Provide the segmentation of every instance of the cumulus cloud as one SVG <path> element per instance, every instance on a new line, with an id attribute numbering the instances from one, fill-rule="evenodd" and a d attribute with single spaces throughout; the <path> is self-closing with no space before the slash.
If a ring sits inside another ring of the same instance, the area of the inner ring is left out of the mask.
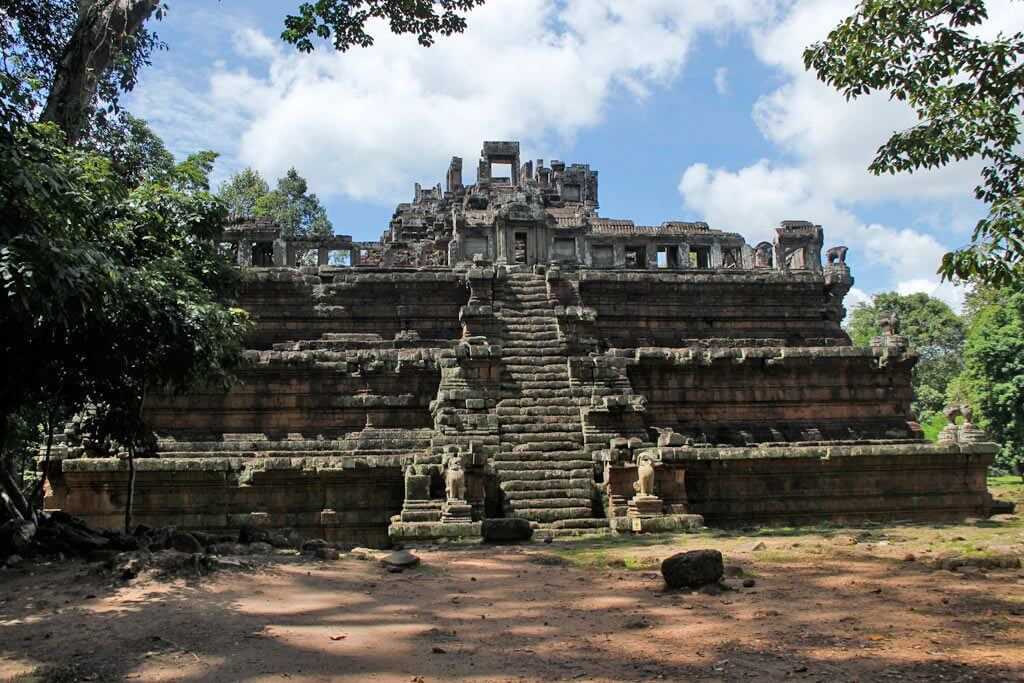
<path id="1" fill-rule="evenodd" d="M 623 91 L 638 99 L 676 80 L 698 35 L 733 31 L 768 13 L 771 0 L 711 0 L 699 3 L 679 3 L 672 0 L 589 0 L 585 3 L 554 3 L 543 0 L 492 0 L 472 13 L 470 30 L 424 49 L 407 37 L 396 37 L 380 24 L 370 27 L 376 41 L 373 48 L 340 54 L 326 46 L 307 56 L 254 29 L 241 28 L 230 38 L 237 54 L 250 61 L 250 69 L 220 67 L 207 80 L 206 110 L 198 109 L 195 128 L 207 128 L 210 117 L 234 134 L 237 160 L 274 176 L 294 165 L 308 175 L 312 188 L 326 197 L 342 194 L 355 199 L 387 203 L 406 196 L 410 181 L 437 182 L 453 152 L 465 157 L 471 175 L 481 139 L 521 139 L 526 149 L 555 152 L 571 143 L 579 130 L 600 123 L 611 94 Z"/>
<path id="2" fill-rule="evenodd" d="M 855 7 L 851 0 L 798 0 L 787 5 L 777 19 L 753 22 L 748 29 L 755 56 L 781 76 L 781 85 L 759 98 L 751 114 L 760 132 L 779 152 L 775 161 L 762 160 L 739 169 L 713 168 L 705 163 L 695 163 L 685 170 L 679 185 L 686 207 L 700 213 L 715 225 L 744 233 L 755 239 L 769 239 L 779 219 L 807 219 L 824 225 L 828 242 L 850 245 L 852 263 L 882 266 L 889 276 L 876 284 L 903 293 L 926 292 L 959 306 L 963 292 L 947 283 L 942 284 L 935 273 L 943 253 L 964 242 L 982 208 L 973 201 L 971 190 L 979 180 L 979 162 L 954 163 L 942 169 L 877 178 L 866 171 L 879 145 L 894 132 L 914 124 L 916 116 L 905 104 L 889 100 L 885 95 L 873 95 L 850 102 L 802 68 L 803 48 L 820 39 Z M 918 217 L 911 226 L 893 226 L 860 219 L 860 209 L 887 201 L 912 205 Z M 1005 2 L 990 3 L 993 17 L 1005 31 L 1024 27 L 1024 13 Z"/>

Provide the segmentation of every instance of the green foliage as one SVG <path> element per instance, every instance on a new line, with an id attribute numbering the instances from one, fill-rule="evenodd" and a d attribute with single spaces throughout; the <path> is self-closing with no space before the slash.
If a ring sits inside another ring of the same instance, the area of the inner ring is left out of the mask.
<path id="1" fill-rule="evenodd" d="M 25 88 L 26 96 L 18 107 L 27 118 L 43 106 L 54 82 L 57 68 L 80 18 L 80 3 L 76 0 L 10 0 L 4 2 L 0 15 L 0 48 L 4 57 L 0 62 L 0 72 Z M 155 33 L 143 27 L 138 33 L 127 38 L 113 54 L 110 68 L 97 79 L 92 99 L 93 111 L 90 124 L 97 133 L 104 127 L 126 125 L 119 104 L 120 94 L 134 89 L 140 69 L 149 65 L 153 53 L 167 48 Z M 165 13 L 162 7 L 156 14 L 159 19 Z"/>
<path id="2" fill-rule="evenodd" d="M 967 371 L 960 383 L 966 384 L 980 414 L 981 425 L 992 439 L 1003 446 L 998 460 L 1005 465 L 1024 461 L 1024 293 L 1012 290 L 1001 290 L 988 297 L 989 302 L 976 310 L 963 352 Z"/>
<path id="3" fill-rule="evenodd" d="M 308 193 L 307 181 L 292 167 L 286 175 L 278 180 L 276 189 L 261 197 L 256 204 L 256 214 L 273 217 L 280 226 L 283 236 L 302 235 L 325 236 L 333 234 L 333 225 L 327 217 L 326 211 L 316 194 Z"/>
<path id="4" fill-rule="evenodd" d="M 221 184 L 217 191 L 218 196 L 224 203 L 230 213 L 242 215 L 256 215 L 256 207 L 258 200 L 270 192 L 269 186 L 259 173 L 249 166 L 243 170 L 232 175 L 230 179 Z"/>
<path id="5" fill-rule="evenodd" d="M 482 4 L 485 0 L 317 0 L 301 4 L 298 15 L 290 15 L 286 17 L 282 39 L 304 52 L 311 52 L 314 48 L 313 38 L 327 39 L 332 37 L 335 49 L 345 51 L 354 46 L 367 47 L 373 44 L 373 37 L 364 31 L 366 23 L 374 18 L 388 21 L 391 32 L 398 34 L 415 34 L 420 45 L 429 46 L 433 44 L 435 34 L 447 36 L 462 32 L 467 25 L 463 14 Z"/>
<path id="6" fill-rule="evenodd" d="M 865 346 L 882 331 L 875 321 L 885 313 L 898 313 L 902 335 L 906 336 L 911 347 L 921 355 L 914 369 L 915 401 L 910 408 L 919 421 L 927 422 L 945 406 L 947 386 L 963 369 L 961 354 L 966 332 L 964 323 L 944 302 L 923 293 L 901 295 L 893 292 L 875 294 L 869 303 L 863 303 L 852 310 L 848 330 L 854 344 Z"/>
<path id="7" fill-rule="evenodd" d="M 975 190 L 976 197 L 990 204 L 990 215 L 975 226 L 972 244 L 944 256 L 940 269 L 945 278 L 977 279 L 998 287 L 1024 282 L 1024 222 L 1020 202 L 1024 192 L 1024 162 L 1019 153 L 1021 107 L 1024 102 L 1024 72 L 1018 64 L 1024 55 L 1024 33 L 998 33 L 990 41 L 975 37 L 988 18 L 984 0 L 861 0 L 855 12 L 830 33 L 825 41 L 810 46 L 804 53 L 805 66 L 850 99 L 874 92 L 887 92 L 891 98 L 910 104 L 918 116 L 918 124 L 893 134 L 878 150 L 869 170 L 877 174 L 940 167 L 953 161 L 979 157 L 985 162 L 981 184 Z"/>
<path id="8" fill-rule="evenodd" d="M 225 216 L 224 208 L 205 188 L 209 183 L 204 174 L 215 155 L 203 152 L 170 169 L 152 169 L 152 179 L 132 187 L 114 171 L 115 162 L 94 152 L 66 148 L 52 125 L 31 125 L 0 134 L 0 353 L 18 360 L 0 380 L 0 419 L 4 420 L 28 406 L 43 404 L 69 412 L 89 403 L 113 406 L 109 433 L 124 444 L 144 439 L 139 409 L 148 389 L 169 385 L 180 391 L 206 380 L 226 381 L 242 353 L 240 334 L 246 323 L 245 313 L 222 303 L 235 293 L 239 279 L 230 262 L 213 246 Z"/>
<path id="9" fill-rule="evenodd" d="M 924 434 L 924 438 L 932 442 L 936 442 L 940 433 L 943 428 L 947 424 L 947 420 L 942 412 L 934 412 L 930 418 L 920 424 Z"/>
<path id="10" fill-rule="evenodd" d="M 306 235 L 313 236 L 328 236 L 333 234 L 333 226 L 317 195 L 309 193 L 307 181 L 293 168 L 278 180 L 276 188 L 272 191 L 258 172 L 249 168 L 235 174 L 219 188 L 218 195 L 232 213 L 271 217 L 278 223 L 284 236 Z"/>

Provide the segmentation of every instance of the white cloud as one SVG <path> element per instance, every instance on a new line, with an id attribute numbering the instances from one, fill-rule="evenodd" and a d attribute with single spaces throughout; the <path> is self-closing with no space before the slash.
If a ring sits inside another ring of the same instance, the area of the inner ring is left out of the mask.
<path id="1" fill-rule="evenodd" d="M 779 218 L 807 219 L 824 225 L 827 242 L 850 245 L 855 274 L 859 264 L 882 266 L 889 277 L 873 284 L 905 293 L 924 291 L 959 307 L 963 292 L 948 283 L 941 283 L 935 273 L 943 252 L 964 242 L 982 208 L 973 201 L 971 189 L 978 182 L 979 162 L 954 163 L 940 170 L 876 177 L 866 171 L 877 149 L 894 131 L 911 126 L 917 119 L 910 108 L 879 93 L 849 102 L 802 67 L 803 48 L 820 39 L 855 8 L 853 0 L 794 0 L 778 20 L 757 21 L 749 27 L 756 59 L 775 70 L 783 82 L 758 100 L 751 114 L 761 133 L 778 151 L 779 161 L 762 160 L 737 170 L 714 168 L 699 162 L 686 169 L 678 186 L 686 207 L 702 214 L 711 224 L 741 232 L 752 239 L 769 239 Z M 859 218 L 862 208 L 893 200 L 908 206 L 915 217 L 909 226 L 890 226 Z M 1024 28 L 1024 9 L 1005 1 L 990 3 L 991 24 L 1006 31 Z"/>
<path id="2" fill-rule="evenodd" d="M 589 0 L 585 3 L 554 3 L 543 0 L 492 0 L 472 13 L 467 33 L 443 39 L 427 50 L 408 37 L 396 37 L 380 24 L 370 27 L 376 41 L 373 48 L 340 54 L 326 46 L 307 56 L 254 29 L 240 28 L 230 38 L 238 56 L 249 61 L 251 68 L 221 68 L 206 80 L 207 94 L 189 97 L 208 101 L 191 121 L 176 110 L 180 128 L 226 127 L 237 141 L 236 159 L 274 177 L 293 165 L 306 174 L 313 189 L 326 197 L 341 194 L 357 199 L 386 203 L 407 197 L 411 181 L 438 182 L 452 153 L 465 157 L 468 174 L 472 175 L 481 139 L 520 139 L 527 153 L 535 149 L 556 152 L 570 143 L 579 130 L 600 123 L 611 94 L 623 90 L 640 99 L 677 78 L 699 34 L 729 32 L 769 13 L 771 0 L 711 0 L 700 3 L 679 3 L 672 0 Z"/>
<path id="3" fill-rule="evenodd" d="M 728 95 L 729 91 L 727 79 L 728 71 L 727 67 L 720 67 L 716 69 L 713 80 L 715 88 L 719 95 L 724 96 Z"/>

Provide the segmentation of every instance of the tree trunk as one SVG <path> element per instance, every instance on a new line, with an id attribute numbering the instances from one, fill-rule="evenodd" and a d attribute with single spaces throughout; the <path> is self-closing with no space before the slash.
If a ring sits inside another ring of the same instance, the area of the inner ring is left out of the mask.
<path id="1" fill-rule="evenodd" d="M 42 511 L 45 494 L 45 484 L 47 479 L 53 440 L 54 424 L 54 419 L 52 414 L 48 414 L 47 421 L 47 434 L 44 460 L 40 476 L 32 495 L 30 502 L 33 510 L 33 514 L 37 514 Z"/>
<path id="2" fill-rule="evenodd" d="M 129 475 L 124 520 L 124 530 L 126 534 L 131 534 L 132 530 L 132 517 L 134 489 L 136 473 L 135 466 L 135 449 L 134 445 L 128 445 L 128 457 Z"/>
<path id="3" fill-rule="evenodd" d="M 30 521 L 34 520 L 30 507 L 13 476 L 11 474 L 6 464 L 0 464 L 0 490 L 2 490 L 5 500 L 4 508 L 9 508 L 8 511 L 13 510 L 17 513 L 16 517 Z"/>
<path id="4" fill-rule="evenodd" d="M 99 82 L 105 75 L 116 53 L 124 48 L 126 38 L 135 34 L 159 5 L 160 0 L 82 0 L 77 21 L 71 38 L 55 70 L 54 80 L 40 121 L 55 123 L 67 134 L 68 144 L 75 144 L 84 132 Z"/>

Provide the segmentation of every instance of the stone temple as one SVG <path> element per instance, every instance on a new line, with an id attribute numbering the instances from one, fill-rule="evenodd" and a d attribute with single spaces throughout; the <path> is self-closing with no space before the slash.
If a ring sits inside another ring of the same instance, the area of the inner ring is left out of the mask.
<path id="1" fill-rule="evenodd" d="M 790 525 L 823 521 L 938 520 L 990 514 L 984 475 L 996 449 L 965 424 L 938 444 L 927 442 L 909 412 L 914 355 L 892 319 L 871 347 L 854 347 L 841 327 L 844 297 L 853 283 L 842 246 L 823 251 L 823 229 L 811 222 L 783 220 L 772 241 L 754 244 L 703 223 L 671 221 L 650 227 L 598 215 L 598 172 L 585 164 L 522 162 L 517 142 L 484 142 L 473 185 L 463 184 L 463 159 L 453 157 L 442 187 L 416 187 L 412 202 L 400 204 L 379 242 L 282 236 L 266 219 L 234 217 L 221 238 L 247 272 L 242 304 L 258 322 L 247 338 L 248 357 L 236 388 L 150 399 L 145 412 L 158 438 L 154 452 L 138 461 L 134 510 L 140 523 L 219 531 L 251 521 L 329 540 L 382 544 L 394 539 L 477 536 L 483 518 L 519 517 L 558 533 L 597 528 L 636 531 L 688 529 L 693 526 Z M 72 423 L 57 448 L 47 506 L 66 509 L 97 525 L 118 526 L 126 492 L 126 464 L 103 439 Z"/>

